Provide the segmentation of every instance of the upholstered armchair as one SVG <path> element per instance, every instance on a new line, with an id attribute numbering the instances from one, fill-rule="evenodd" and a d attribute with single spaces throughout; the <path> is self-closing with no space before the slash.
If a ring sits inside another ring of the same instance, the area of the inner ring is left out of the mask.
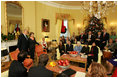
<path id="1" fill-rule="evenodd" d="M 35 53 L 37 62 L 39 58 L 38 57 L 42 54 L 47 54 L 47 50 L 45 49 L 43 49 L 42 45 L 36 45 L 35 48 Z"/>
<path id="2" fill-rule="evenodd" d="M 9 53 L 11 60 L 11 61 L 16 60 L 17 60 L 17 55 L 18 55 L 20 51 L 16 50 L 14 51 Z"/>

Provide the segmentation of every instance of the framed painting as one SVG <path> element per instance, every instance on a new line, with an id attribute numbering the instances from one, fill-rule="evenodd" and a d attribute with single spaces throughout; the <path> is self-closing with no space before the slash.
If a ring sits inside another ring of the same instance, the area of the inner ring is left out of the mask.
<path id="1" fill-rule="evenodd" d="M 42 32 L 50 32 L 50 21 L 47 19 L 42 19 Z"/>

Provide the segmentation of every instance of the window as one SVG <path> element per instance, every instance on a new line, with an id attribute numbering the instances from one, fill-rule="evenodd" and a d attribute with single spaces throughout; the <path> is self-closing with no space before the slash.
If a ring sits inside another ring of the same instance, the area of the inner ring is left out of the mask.
<path id="1" fill-rule="evenodd" d="M 65 26 L 67 30 L 66 29 L 66 33 L 61 33 L 60 36 L 64 36 L 66 39 L 66 37 L 70 37 L 70 33 L 68 27 L 68 20 L 63 20 L 64 24 L 64 26 Z"/>

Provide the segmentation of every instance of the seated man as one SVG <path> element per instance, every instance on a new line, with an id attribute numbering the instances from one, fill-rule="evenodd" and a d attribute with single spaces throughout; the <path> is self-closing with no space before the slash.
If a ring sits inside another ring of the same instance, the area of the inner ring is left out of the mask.
<path id="1" fill-rule="evenodd" d="M 78 53 L 79 54 L 82 48 L 81 43 L 79 42 L 77 42 L 77 46 L 75 46 L 74 51 L 77 51 Z"/>
<path id="2" fill-rule="evenodd" d="M 9 77 L 27 77 L 27 70 L 24 66 L 22 62 L 24 61 L 27 56 L 26 52 L 20 52 L 17 57 L 18 59 L 19 60 L 14 60 L 11 64 L 9 70 Z"/>
<path id="3" fill-rule="evenodd" d="M 43 54 L 39 56 L 39 66 L 38 67 L 34 67 L 30 68 L 28 73 L 28 77 L 53 77 L 53 72 L 45 68 L 46 65 L 49 59 L 48 55 L 47 54 Z"/>
<path id="4" fill-rule="evenodd" d="M 88 68 L 92 61 L 97 62 L 98 60 L 98 49 L 94 41 L 92 44 L 92 46 L 90 52 L 88 53 L 87 62 L 87 68 Z"/>
<path id="5" fill-rule="evenodd" d="M 68 51 L 73 51 L 73 46 L 70 41 L 68 41 L 66 47 L 66 53 L 68 53 Z"/>
<path id="6" fill-rule="evenodd" d="M 83 54 L 87 55 L 89 52 L 89 48 L 88 43 L 84 43 L 84 46 L 83 46 L 80 54 L 82 55 Z"/>

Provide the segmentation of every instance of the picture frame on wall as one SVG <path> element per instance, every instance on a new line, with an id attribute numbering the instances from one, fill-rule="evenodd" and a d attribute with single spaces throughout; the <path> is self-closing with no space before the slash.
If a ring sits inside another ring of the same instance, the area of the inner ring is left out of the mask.
<path id="1" fill-rule="evenodd" d="M 50 23 L 49 19 L 42 19 L 42 32 L 50 32 Z"/>

